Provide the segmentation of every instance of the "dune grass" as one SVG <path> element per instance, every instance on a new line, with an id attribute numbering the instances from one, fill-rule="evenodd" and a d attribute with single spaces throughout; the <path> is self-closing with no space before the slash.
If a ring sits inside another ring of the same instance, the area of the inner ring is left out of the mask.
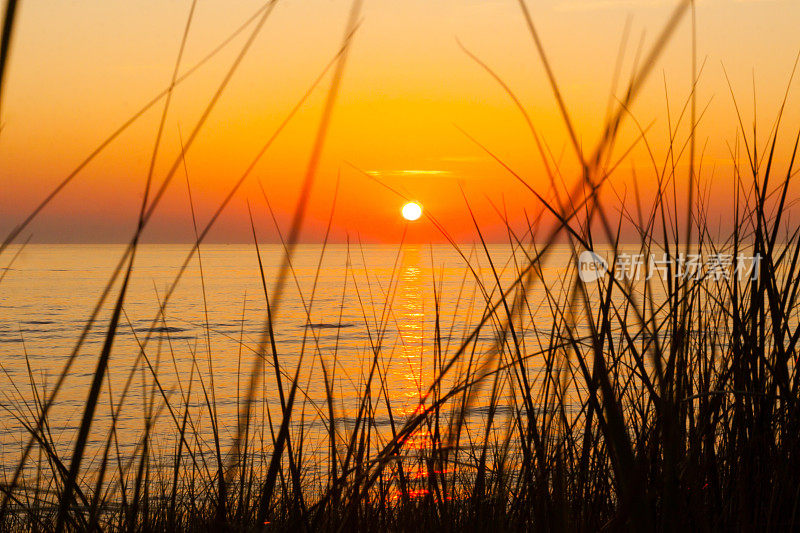
<path id="1" fill-rule="evenodd" d="M 190 175 L 184 157 L 276 2 L 270 2 L 235 33 L 252 24 L 251 34 L 160 185 L 152 190 L 152 164 L 137 228 L 55 384 L 44 387 L 29 368 L 29 384 L 12 383 L 17 401 L 3 404 L 7 414 L 27 430 L 21 456 L 1 485 L 0 530 L 202 531 L 299 530 L 662 530 L 797 529 L 800 497 L 800 375 L 796 369 L 800 283 L 800 230 L 790 217 L 797 140 L 788 161 L 777 161 L 781 115 L 760 145 L 741 128 L 733 153 L 732 233 L 721 237 L 708 220 L 708 192 L 697 175 L 695 128 L 698 120 L 694 87 L 670 133 L 671 147 L 663 161 L 651 160 L 658 193 L 650 206 L 637 196 L 614 209 L 600 191 L 633 147 L 613 156 L 620 125 L 679 22 L 694 6 L 682 0 L 608 115 L 600 143 L 589 153 L 579 143 L 529 11 L 520 0 L 523 13 L 583 170 L 568 191 L 545 142 L 525 114 L 554 189 L 539 192 L 488 149 L 493 158 L 530 189 L 539 214 L 521 235 L 507 222 L 510 261 L 497 264 L 473 216 L 478 245 L 471 251 L 450 240 L 464 262 L 461 290 L 452 317 L 441 310 L 441 279 L 433 279 L 435 329 L 428 332 L 433 377 L 422 385 L 419 405 L 413 413 L 399 417 L 386 380 L 391 358 L 386 345 L 401 247 L 381 302 L 352 275 L 343 282 L 341 307 L 349 290 L 357 292 L 369 340 L 355 408 L 346 412 L 335 388 L 338 352 L 321 350 L 319 328 L 312 319 L 324 244 L 311 290 L 304 294 L 291 265 L 352 40 L 358 29 L 360 2 L 355 1 L 340 50 L 251 162 L 204 227 L 192 216 L 196 239 L 144 335 L 138 337 L 125 312 L 125 298 L 141 233 L 176 173 L 183 170 L 192 207 Z M 276 276 L 265 273 L 255 222 L 250 219 L 266 318 L 256 345 L 243 341 L 244 308 L 239 343 L 236 421 L 219 420 L 214 381 L 214 340 L 208 318 L 201 250 L 206 234 L 286 124 L 332 69 L 326 100 L 292 223 L 282 239 L 284 254 Z M 177 367 L 166 309 L 188 266 L 198 261 L 203 289 L 205 353 L 192 352 L 191 372 L 172 387 L 163 386 L 163 368 Z M 80 424 L 67 457 L 51 428 L 51 410 L 79 352 L 108 302 L 114 302 Z M 153 104 L 165 101 L 152 161 L 156 159 L 173 87 L 200 65 L 180 75 L 180 54 L 169 87 L 111 135 L 8 236 L 0 251 L 7 267 L 18 257 L 7 249 L 45 206 L 109 143 Z M 568 244 L 575 258 L 586 249 L 601 252 L 610 260 L 608 275 L 587 284 L 570 268 L 557 283 L 545 274 L 548 257 L 558 242 Z M 299 290 L 305 322 L 300 357 L 287 358 L 278 348 L 275 329 L 291 283 Z M 631 249 L 619 244 L 622 224 L 636 228 L 638 253 L 668 260 L 663 276 L 634 280 L 621 275 L 620 261 Z M 147 385 L 139 440 L 122 450 L 116 431 L 118 416 L 137 377 Z M 128 324 L 139 348 L 122 389 L 113 391 L 107 371 L 119 330 Z M 672 270 L 690 255 L 731 258 L 732 277 L 707 269 L 690 278 Z M 111 431 L 101 436 L 101 453 L 90 458 L 87 444 L 98 409 L 111 416 Z M 325 405 L 311 405 L 305 369 L 317 364 L 326 395 Z M 689 161 L 685 208 L 680 211 L 675 178 L 682 161 Z M 8 5 L 0 71 L 5 63 L 15 2 Z M 271 410 L 264 395 L 266 379 L 275 382 L 280 410 Z M 745 276 L 736 275 L 743 255 L 761 258 Z M 473 56 L 502 86 L 524 114 L 524 107 L 498 76 Z M 211 426 L 212 443 L 205 441 L 199 411 Z M 489 265 L 489 281 L 479 274 L 478 255 Z M 305 418 L 312 410 L 321 431 L 312 431 Z M 533 287 L 544 290 L 544 302 L 532 302 Z M 688 136 L 679 140 L 677 131 L 688 120 Z M 173 450 L 163 453 L 166 426 Z M 647 145 L 646 127 L 633 145 Z M 448 229 L 429 217 L 447 238 Z"/>

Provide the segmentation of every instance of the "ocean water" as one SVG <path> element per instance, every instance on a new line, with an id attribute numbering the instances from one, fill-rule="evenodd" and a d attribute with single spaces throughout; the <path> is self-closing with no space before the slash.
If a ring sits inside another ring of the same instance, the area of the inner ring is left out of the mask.
<path id="1" fill-rule="evenodd" d="M 302 245 L 297 248 L 281 292 L 275 284 L 285 249 L 279 245 L 260 245 L 263 277 L 254 245 L 207 245 L 190 258 L 190 245 L 142 245 L 138 251 L 92 427 L 85 471 L 93 471 L 114 427 L 114 445 L 123 456 L 135 454 L 148 427 L 153 450 L 162 449 L 166 458 L 175 447 L 180 419 L 186 410 L 198 453 L 213 453 L 216 434 L 224 452 L 234 438 L 252 379 L 252 435 L 263 435 L 270 417 L 277 426 L 282 415 L 277 373 L 286 396 L 294 375 L 299 383 L 294 420 L 306 433 L 308 453 L 325 455 L 325 447 L 315 452 L 314 439 L 323 442 L 329 427 L 327 380 L 333 401 L 336 429 L 344 443 L 366 395 L 378 445 L 425 403 L 429 386 L 485 314 L 487 302 L 499 302 L 498 282 L 506 288 L 525 265 L 526 250 L 495 244 L 487 253 L 480 247 L 369 245 Z M 82 416 L 121 283 L 116 280 L 80 347 L 77 343 L 126 248 L 118 245 L 28 245 L 0 276 L 0 388 L 5 415 L 0 423 L 3 466 L 13 468 L 39 411 L 69 365 L 49 413 L 47 429 L 60 456 L 67 458 Z M 554 312 L 544 287 L 553 292 L 569 277 L 570 249 L 556 246 L 541 274 L 547 282 L 534 284 L 526 292 L 524 319 L 519 319 L 518 340 L 527 354 L 547 345 Z M 444 391 L 495 349 L 502 322 L 501 312 L 488 320 L 475 341 L 448 371 L 441 387 Z M 478 424 L 484 416 L 488 392 L 477 393 L 469 415 Z M 271 305 L 275 355 L 267 331 L 267 298 Z M 422 432 L 405 445 L 423 447 L 429 437 Z M 534 373 L 541 362 L 533 358 L 528 371 Z M 4 255 L 3 268 L 19 248 Z"/>

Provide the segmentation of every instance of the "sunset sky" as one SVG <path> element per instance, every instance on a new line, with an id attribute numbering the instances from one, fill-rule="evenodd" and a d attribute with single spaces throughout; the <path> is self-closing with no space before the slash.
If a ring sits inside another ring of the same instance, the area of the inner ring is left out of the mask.
<path id="1" fill-rule="evenodd" d="M 310 203 L 303 240 L 314 241 L 324 233 L 338 175 L 341 181 L 332 237 L 396 243 L 403 233 L 402 199 L 364 174 L 370 175 L 422 204 L 459 241 L 475 237 L 461 187 L 491 240 L 505 240 L 505 229 L 492 204 L 518 223 L 541 210 L 534 196 L 463 133 L 468 133 L 499 156 L 546 197 L 550 187 L 525 120 L 499 85 L 460 48 L 459 42 L 493 68 L 520 98 L 569 183 L 575 180 L 577 163 L 520 8 L 516 0 L 366 0 L 349 56 Z M 0 140 L 0 231 L 5 235 L 97 145 L 169 83 L 191 2 L 187 0 L 95 1 L 33 0 L 21 2 L 3 100 Z M 200 224 L 204 223 L 261 147 L 339 49 L 351 3 L 339 0 L 280 0 L 185 159 Z M 753 105 L 757 108 L 759 133 L 769 133 L 800 46 L 800 3 L 795 0 L 697 0 L 698 62 L 704 65 L 698 89 L 698 110 L 706 109 L 698 132 L 705 179 L 714 179 L 712 190 L 727 191 L 737 122 L 723 69 L 727 70 L 747 128 L 752 129 Z M 673 0 L 537 0 L 528 4 L 586 152 L 596 143 L 605 117 L 617 56 L 628 24 L 621 79 L 629 78 L 641 42 L 647 51 L 677 2 Z M 113 143 L 74 180 L 22 235 L 33 234 L 33 242 L 122 242 L 134 228 L 162 106 L 162 100 Z M 328 75 L 273 145 L 228 208 L 210 239 L 215 242 L 246 242 L 251 240 L 246 201 L 252 205 L 261 239 L 277 238 L 259 186 L 260 180 L 284 231 L 293 211 L 330 82 Z M 660 163 L 668 141 L 668 117 L 677 118 L 691 88 L 691 22 L 685 18 L 632 110 L 641 125 L 653 125 L 647 137 Z M 248 29 L 218 55 L 175 89 L 154 179 L 159 182 L 180 151 L 179 130 L 186 137 L 247 38 Z M 258 0 L 198 1 L 180 72 L 194 65 L 264 4 Z M 145 236 L 149 242 L 188 242 L 193 236 L 183 171 L 177 175 Z M 621 196 L 635 171 L 643 194 L 653 191 L 652 167 L 642 146 L 617 172 L 610 184 Z M 800 120 L 800 100 L 795 79 L 786 113 L 782 150 L 793 140 Z M 422 242 L 442 239 L 425 217 L 410 226 L 407 239 Z M 621 153 L 637 132 L 627 120 L 616 152 Z"/>

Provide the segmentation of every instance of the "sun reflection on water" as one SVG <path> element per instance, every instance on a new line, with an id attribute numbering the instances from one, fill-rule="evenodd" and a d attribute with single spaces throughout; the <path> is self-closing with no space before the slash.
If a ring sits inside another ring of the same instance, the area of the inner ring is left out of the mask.
<path id="1" fill-rule="evenodd" d="M 405 247 L 402 253 L 400 268 L 397 307 L 398 334 L 400 346 L 399 357 L 393 364 L 396 390 L 403 396 L 404 403 L 394 410 L 394 414 L 403 419 L 419 414 L 424 408 L 423 402 L 424 386 L 432 376 L 423 376 L 424 360 L 426 356 L 425 336 L 424 281 L 420 267 L 421 255 L 419 247 Z M 418 429 L 403 442 L 404 457 L 403 466 L 408 483 L 407 494 L 412 498 L 419 498 L 428 494 L 427 486 L 428 468 L 422 460 L 422 451 L 430 449 L 432 443 L 430 433 L 426 424 L 421 424 Z"/>

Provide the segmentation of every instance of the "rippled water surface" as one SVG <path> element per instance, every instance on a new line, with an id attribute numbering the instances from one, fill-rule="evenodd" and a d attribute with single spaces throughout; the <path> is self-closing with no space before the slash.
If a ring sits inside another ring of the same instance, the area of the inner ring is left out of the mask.
<path id="1" fill-rule="evenodd" d="M 434 375 L 456 350 L 484 314 L 487 300 L 499 301 L 495 273 L 505 283 L 516 277 L 525 253 L 518 250 L 515 262 L 508 246 L 490 247 L 494 272 L 482 249 L 466 247 L 460 252 L 445 246 L 299 246 L 281 292 L 275 288 L 284 249 L 277 245 L 262 245 L 263 281 L 254 245 L 208 245 L 190 259 L 178 283 L 174 284 L 191 247 L 178 245 L 144 245 L 138 251 L 93 426 L 89 444 L 95 455 L 103 448 L 116 413 L 116 444 L 122 450 L 135 451 L 149 419 L 155 447 L 174 445 L 177 421 L 188 404 L 192 428 L 200 447 L 211 451 L 215 433 L 223 446 L 231 442 L 251 379 L 255 388 L 254 428 L 271 417 L 280 418 L 280 397 L 270 339 L 266 334 L 267 296 L 272 307 L 275 354 L 285 395 L 292 375 L 298 374 L 298 415 L 292 419 L 308 428 L 308 435 L 324 435 L 328 416 L 326 378 L 330 385 L 338 431 L 345 431 L 364 407 L 361 401 L 369 390 L 371 420 L 387 434 L 417 409 Z M 125 248 L 112 245 L 30 245 L 24 248 L 0 282 L 0 353 L 4 416 L 2 425 L 3 463 L 8 469 L 28 435 L 22 422 L 31 423 L 40 403 L 52 393 L 73 351 L 77 350 L 48 417 L 48 429 L 62 454 L 68 453 L 84 409 L 120 284 L 117 279 L 81 345 L 79 340 Z M 525 325 L 522 342 L 538 343 L 540 330 L 546 332 L 552 315 L 542 289 L 533 287 L 527 300 L 532 323 Z M 490 321 L 479 335 L 474 354 L 492 349 L 499 325 Z M 551 255 L 553 283 L 557 283 L 569 258 L 566 247 Z M 450 373 L 454 380 L 471 358 L 467 353 Z M 478 399 L 471 411 L 481 417 L 483 403 Z M 418 445 L 424 445 L 426 436 L 420 433 Z"/>

